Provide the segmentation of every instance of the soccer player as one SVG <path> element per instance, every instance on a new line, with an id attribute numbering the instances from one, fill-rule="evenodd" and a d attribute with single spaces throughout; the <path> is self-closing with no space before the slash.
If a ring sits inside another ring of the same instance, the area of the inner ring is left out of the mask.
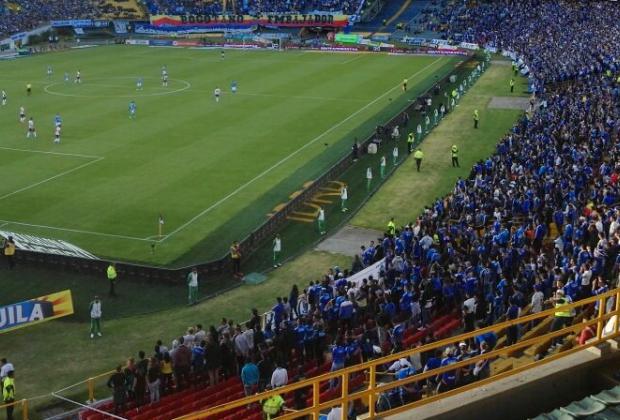
<path id="1" fill-rule="evenodd" d="M 343 184 L 340 191 L 341 205 L 341 210 L 344 214 L 344 212 L 348 211 L 347 204 L 348 196 L 348 192 L 347 185 Z"/>
<path id="2" fill-rule="evenodd" d="M 25 108 L 22 106 L 20 106 L 19 115 L 19 119 L 21 123 L 24 123 L 26 118 L 25 112 Z"/>
<path id="3" fill-rule="evenodd" d="M 55 127 L 61 127 L 62 125 L 62 119 L 59 113 L 57 113 L 54 118 L 54 123 Z"/>
<path id="4" fill-rule="evenodd" d="M 136 82 L 136 90 L 143 90 L 143 78 L 139 76 Z"/>
<path id="5" fill-rule="evenodd" d="M 225 54 L 224 50 L 221 50 L 221 60 L 224 60 L 225 56 Z"/>
<path id="6" fill-rule="evenodd" d="M 162 86 L 164 87 L 168 87 L 168 73 L 166 72 L 162 72 Z"/>
<path id="7" fill-rule="evenodd" d="M 81 71 L 79 70 L 77 70 L 76 75 L 74 82 L 74 83 L 79 84 L 81 84 Z"/>
<path id="8" fill-rule="evenodd" d="M 6 106 L 7 102 L 7 95 L 6 91 L 2 90 L 1 94 L 2 98 L 2 106 Z"/>
<path id="9" fill-rule="evenodd" d="M 32 91 L 32 87 L 31 83 L 27 83 L 26 86 L 27 96 L 30 96 Z"/>
<path id="10" fill-rule="evenodd" d="M 221 91 L 219 87 L 216 87 L 214 91 L 214 95 L 216 102 L 219 102 Z"/>
<path id="11" fill-rule="evenodd" d="M 47 75 L 48 79 L 51 79 L 53 72 L 51 65 L 48 65 L 47 68 Z"/>
<path id="12" fill-rule="evenodd" d="M 402 86 L 402 90 L 406 92 L 407 90 L 408 79 L 406 77 L 403 81 Z"/>
<path id="13" fill-rule="evenodd" d="M 55 126 L 54 143 L 56 144 L 60 144 L 61 127 L 62 126 L 58 125 Z"/>
<path id="14" fill-rule="evenodd" d="M 320 234 L 323 235 L 326 233 L 325 228 L 325 214 L 324 209 L 320 206 L 319 211 L 317 217 L 317 221 L 318 229 Z"/>
<path id="15" fill-rule="evenodd" d="M 283 265 L 280 261 L 282 247 L 280 235 L 276 233 L 276 235 L 273 242 L 273 268 L 277 268 Z"/>
<path id="16" fill-rule="evenodd" d="M 34 121 L 32 117 L 30 117 L 28 123 L 28 129 L 26 137 L 29 138 L 32 136 L 32 137 L 37 138 L 37 134 Z"/>
<path id="17" fill-rule="evenodd" d="M 132 100 L 129 104 L 128 108 L 129 110 L 129 118 L 131 119 L 135 119 L 136 117 L 137 106 L 135 102 L 135 101 Z"/>
<path id="18" fill-rule="evenodd" d="M 68 72 L 64 72 L 64 82 L 67 83 L 69 82 L 69 74 Z"/>
<path id="19" fill-rule="evenodd" d="M 231 83 L 231 91 L 232 93 L 236 93 L 237 91 L 237 82 L 233 80 Z"/>

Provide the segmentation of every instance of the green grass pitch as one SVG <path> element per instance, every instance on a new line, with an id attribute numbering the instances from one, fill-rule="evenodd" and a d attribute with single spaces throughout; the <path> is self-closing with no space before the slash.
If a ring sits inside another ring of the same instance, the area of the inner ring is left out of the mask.
<path id="1" fill-rule="evenodd" d="M 0 227 L 5 230 L 64 239 L 102 257 L 173 266 L 219 258 L 225 253 L 231 240 L 241 239 L 263 222 L 268 212 L 308 180 L 314 179 L 350 149 L 354 135 L 366 137 L 375 125 L 397 111 L 459 64 L 459 58 L 420 56 L 407 57 L 382 54 L 343 54 L 291 51 L 227 51 L 221 60 L 219 50 L 204 50 L 111 46 L 56 53 L 0 63 L 0 88 L 8 93 L 8 104 L 0 109 L 0 167 L 3 173 L 0 188 Z M 17 119 L 20 105 L 35 121 L 39 138 L 26 140 L 27 127 Z M 58 112 L 63 120 L 61 144 L 54 144 L 54 116 Z M 171 79 L 167 88 L 160 85 L 161 66 L 166 65 Z M 137 102 L 137 119 L 128 118 L 128 102 Z M 157 224 L 159 213 L 166 218 L 162 237 L 158 237 Z M 399 88 L 403 78 L 409 78 L 410 89 L 405 93 Z M 220 102 L 215 103 L 213 91 L 218 86 L 223 92 Z M 72 82 L 77 69 L 82 72 L 82 85 Z M 231 93 L 230 86 L 233 79 L 239 84 L 238 94 Z M 144 78 L 144 90 L 135 90 L 138 77 Z M 26 83 L 33 83 L 33 95 L 26 96 Z M 45 75 L 48 64 L 54 69 L 50 79 Z M 69 72 L 70 82 L 63 81 L 64 72 Z"/>

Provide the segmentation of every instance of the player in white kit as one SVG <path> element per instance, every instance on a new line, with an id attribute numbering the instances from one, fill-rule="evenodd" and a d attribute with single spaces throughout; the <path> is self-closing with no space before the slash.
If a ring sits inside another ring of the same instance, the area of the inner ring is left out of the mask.
<path id="1" fill-rule="evenodd" d="M 55 144 L 59 144 L 60 142 L 61 126 L 57 125 L 55 128 L 54 138 L 54 142 Z"/>
<path id="2" fill-rule="evenodd" d="M 27 138 L 28 138 L 32 137 L 37 138 L 37 134 L 34 121 L 32 117 L 30 117 L 30 119 L 28 121 L 28 125 Z"/>
<path id="3" fill-rule="evenodd" d="M 6 91 L 2 90 L 2 106 L 6 106 L 7 102 L 7 95 Z"/>
<path id="4" fill-rule="evenodd" d="M 221 93 L 221 91 L 219 87 L 215 87 L 217 88 L 214 91 L 214 95 L 216 102 L 219 102 L 220 97 Z"/>
<path id="5" fill-rule="evenodd" d="M 19 119 L 21 123 L 25 122 L 26 117 L 25 112 L 25 108 L 22 106 L 21 105 L 19 112 Z"/>

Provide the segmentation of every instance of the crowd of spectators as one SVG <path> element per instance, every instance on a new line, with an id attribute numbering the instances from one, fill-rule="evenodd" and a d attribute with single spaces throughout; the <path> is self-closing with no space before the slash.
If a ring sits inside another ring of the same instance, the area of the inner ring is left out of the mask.
<path id="1" fill-rule="evenodd" d="M 462 331 L 471 331 L 502 319 L 516 319 L 528 304 L 531 312 L 541 312 L 546 302 L 575 301 L 618 287 L 620 236 L 620 144 L 618 137 L 620 125 L 620 41 L 615 37 L 620 23 L 618 8 L 598 3 L 525 1 L 483 3 L 479 9 L 469 9 L 469 17 L 450 24 L 470 41 L 492 40 L 499 46 L 511 49 L 521 57 L 544 88 L 539 91 L 536 108 L 521 118 L 498 143 L 494 154 L 475 163 L 468 178 L 457 180 L 452 193 L 431 203 L 415 221 L 390 228 L 382 239 L 363 248 L 350 270 L 331 269 L 318 280 L 302 288 L 294 286 L 289 295 L 277 298 L 268 322 L 262 323 L 256 309 L 245 326 L 226 321 L 205 331 L 199 325 L 174 341 L 169 352 L 158 344 L 153 360 L 173 363 L 159 377 L 164 391 L 174 373 L 178 387 L 183 387 L 191 370 L 198 379 L 217 385 L 220 376 L 240 375 L 247 393 L 282 386 L 304 372 L 297 365 L 314 359 L 333 370 L 403 349 L 403 332 L 408 328 L 425 328 L 440 314 L 453 313 L 462 317 Z M 399 378 L 442 366 L 491 350 L 498 339 L 491 333 L 436 354 L 423 354 L 385 368 Z M 488 360 L 461 370 L 444 373 L 426 382 L 427 388 L 439 392 L 489 375 Z M 359 283 L 349 282 L 350 275 L 380 260 L 385 265 L 379 278 L 368 278 Z M 421 384 L 395 389 L 401 401 L 419 397 Z M 507 345 L 520 340 L 519 327 L 507 330 Z M 566 323 L 553 323 L 551 329 L 558 329 Z M 606 310 L 614 308 L 612 299 L 608 300 Z M 147 375 L 149 362 L 141 362 Z M 432 333 L 423 340 L 433 340 Z"/>
<path id="2" fill-rule="evenodd" d="M 51 20 L 76 19 L 82 19 L 93 18 L 99 16 L 99 10 L 94 2 L 86 0 L 12 0 L 9 2 L 0 2 L 0 37 L 9 35 L 15 33 L 30 30 L 47 23 Z"/>
<path id="3" fill-rule="evenodd" d="M 620 16 L 620 8 L 614 6 L 605 1 L 584 2 L 563 0 L 559 1 L 527 0 L 523 1 L 499 0 L 500 1 L 478 2 L 475 8 L 468 2 L 452 2 L 440 12 L 439 20 L 442 24 L 439 30 L 445 38 L 479 43 L 483 45 L 492 45 L 505 50 L 516 52 L 527 64 L 539 81 L 555 82 L 599 72 L 603 69 L 617 70 L 617 64 L 612 60 L 620 55 L 620 46 L 615 35 L 618 29 Z M 574 31 L 566 28 L 580 28 Z"/>
<path id="4" fill-rule="evenodd" d="M 327 12 L 341 12 L 345 14 L 354 14 L 359 6 L 360 0 L 237 0 L 226 3 L 226 10 L 222 9 L 224 2 L 208 0 L 195 1 L 185 0 L 147 0 L 146 4 L 150 14 L 172 14 L 176 15 L 191 14 L 217 15 L 224 12 L 229 13 L 256 15 L 267 13 L 281 13 L 285 14 L 294 13 Z"/>

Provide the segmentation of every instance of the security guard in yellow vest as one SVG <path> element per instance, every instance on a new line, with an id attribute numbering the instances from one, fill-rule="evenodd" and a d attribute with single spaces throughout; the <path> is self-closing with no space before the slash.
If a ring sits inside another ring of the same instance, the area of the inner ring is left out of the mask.
<path id="1" fill-rule="evenodd" d="M 551 298 L 551 302 L 553 303 L 555 308 L 554 317 L 550 328 L 550 332 L 557 331 L 571 324 L 572 318 L 572 311 L 570 308 L 566 308 L 566 305 L 571 303 L 570 299 L 566 297 L 562 289 L 558 289 L 555 294 L 555 297 Z M 553 339 L 552 346 L 557 346 L 563 341 L 561 336 Z"/>
<path id="2" fill-rule="evenodd" d="M 475 108 L 473 117 L 474 121 L 474 128 L 476 129 L 478 128 L 479 118 L 479 111 L 476 109 Z"/>
<path id="3" fill-rule="evenodd" d="M 408 150 L 408 154 L 411 154 L 413 151 L 414 137 L 414 133 L 412 132 L 411 131 L 408 135 L 407 142 Z"/>
<path id="4" fill-rule="evenodd" d="M 278 415 L 282 409 L 284 405 L 285 401 L 283 399 L 280 395 L 273 395 L 263 402 L 263 411 L 266 415 L 268 420 L 269 420 Z"/>
<path id="5" fill-rule="evenodd" d="M 424 156 L 423 152 L 419 148 L 415 151 L 414 156 L 417 172 L 420 172 L 421 163 Z"/>
<path id="6" fill-rule="evenodd" d="M 394 222 L 394 218 L 392 217 L 388 223 L 387 226 L 387 233 L 392 236 L 394 236 L 396 231 L 396 226 Z"/>
<path id="7" fill-rule="evenodd" d="M 515 80 L 512 78 L 511 78 L 509 83 L 510 85 L 510 92 L 512 93 L 514 92 Z"/>
<path id="8" fill-rule="evenodd" d="M 110 264 L 107 269 L 107 276 L 110 286 L 109 295 L 112 297 L 116 297 L 117 295 L 115 291 L 115 285 L 118 277 L 115 263 L 110 263 Z"/>
<path id="9" fill-rule="evenodd" d="M 453 145 L 451 148 L 452 167 L 460 167 L 458 159 L 458 147 L 457 145 Z"/>
<path id="10" fill-rule="evenodd" d="M 4 379 L 2 383 L 3 387 L 2 388 L 3 404 L 10 404 L 15 402 L 15 392 L 14 375 L 14 371 L 10 371 Z M 13 420 L 14 405 L 10 405 L 6 407 L 6 420 Z"/>

